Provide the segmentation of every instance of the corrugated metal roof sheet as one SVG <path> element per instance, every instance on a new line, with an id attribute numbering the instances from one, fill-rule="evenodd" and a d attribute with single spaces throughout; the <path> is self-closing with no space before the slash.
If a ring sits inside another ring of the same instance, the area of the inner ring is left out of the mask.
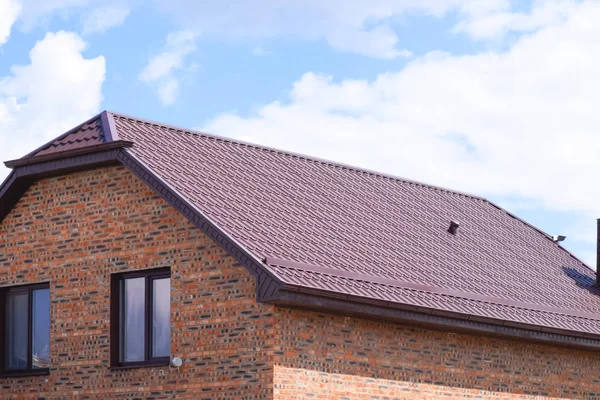
<path id="1" fill-rule="evenodd" d="M 46 155 L 87 147 L 104 143 L 107 141 L 105 135 L 100 116 L 99 116 L 91 120 L 70 131 L 66 135 L 62 135 L 53 141 L 32 152 L 25 157 L 30 157 Z"/>
<path id="2" fill-rule="evenodd" d="M 136 143 L 128 150 L 258 259 L 266 258 L 272 271 L 287 284 L 411 306 L 580 332 L 600 334 L 600 297 L 594 286 L 594 273 L 544 233 L 483 198 L 356 168 L 120 115 L 113 114 L 118 138 Z M 53 147 L 94 141 L 104 137 L 94 124 L 56 142 Z M 460 222 L 458 234 L 452 235 L 447 230 L 452 219 Z"/>

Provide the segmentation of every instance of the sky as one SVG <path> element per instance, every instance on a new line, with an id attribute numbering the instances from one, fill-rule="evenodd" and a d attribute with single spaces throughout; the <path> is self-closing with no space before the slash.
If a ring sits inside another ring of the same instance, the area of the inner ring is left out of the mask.
<path id="1" fill-rule="evenodd" d="M 15 159 L 105 109 L 338 161 L 484 196 L 552 235 L 568 236 L 563 245 L 595 269 L 596 218 L 600 217 L 600 185 L 595 185 L 600 169 L 600 114 L 595 108 L 600 105 L 600 1 L 536 0 L 121 0 L 0 0 L 0 160 Z M 0 166 L 0 180 L 10 171 Z"/>

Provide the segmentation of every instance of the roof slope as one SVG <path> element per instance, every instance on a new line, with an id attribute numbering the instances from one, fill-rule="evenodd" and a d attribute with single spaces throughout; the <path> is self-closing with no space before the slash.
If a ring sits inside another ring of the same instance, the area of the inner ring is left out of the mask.
<path id="1" fill-rule="evenodd" d="M 49 155 L 72 150 L 79 149 L 90 146 L 102 144 L 110 141 L 110 137 L 107 137 L 106 132 L 102 123 L 102 116 L 98 115 L 44 145 L 23 157 L 28 158 L 36 156 Z"/>
<path id="2" fill-rule="evenodd" d="M 578 331 L 600 333 L 600 298 L 590 290 L 594 283 L 593 272 L 543 233 L 482 198 L 294 154 L 158 124 L 115 114 L 115 124 L 120 137 L 135 143 L 131 151 L 178 191 L 259 259 L 266 257 L 271 267 L 284 282 L 312 288 L 450 311 Z M 457 236 L 447 232 L 451 220 L 461 221 Z"/>
<path id="3" fill-rule="evenodd" d="M 483 198 L 352 167 L 112 113 L 115 133 L 107 135 L 96 134 L 92 125 L 83 127 L 72 137 L 91 141 L 114 137 L 136 143 L 129 151 L 255 257 L 264 260 L 274 274 L 286 284 L 341 295 L 350 295 L 422 308 L 583 333 L 600 334 L 600 299 L 594 287 L 594 273 L 584 264 L 551 240 L 549 236 Z M 459 233 L 453 236 L 447 230 L 451 220 L 460 221 Z M 57 149 L 65 142 L 78 142 L 65 137 L 51 145 Z"/>

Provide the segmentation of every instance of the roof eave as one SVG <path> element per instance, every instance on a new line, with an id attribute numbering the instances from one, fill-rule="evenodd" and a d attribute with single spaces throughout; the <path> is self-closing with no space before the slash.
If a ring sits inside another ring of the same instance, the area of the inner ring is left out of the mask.
<path id="1" fill-rule="evenodd" d="M 496 337 L 505 339 L 564 347 L 600 351 L 600 334 L 558 329 L 535 325 L 483 317 L 404 304 L 332 292 L 290 284 L 284 284 L 269 296 L 261 299 L 262 301 L 285 307 L 305 309 L 346 316 L 373 319 L 391 323 L 406 324 L 431 329 Z"/>
<path id="2" fill-rule="evenodd" d="M 48 154 L 17 159 L 4 162 L 5 166 L 12 169 L 23 166 L 37 164 L 49 161 L 63 159 L 75 156 L 96 153 L 112 149 L 125 148 L 133 147 L 134 143 L 130 141 L 123 141 L 119 140 L 101 144 L 93 145 L 75 149 Z"/>
<path id="3" fill-rule="evenodd" d="M 103 146 L 95 151 L 73 154 L 69 156 L 61 158 L 52 158 L 33 163 L 25 163 L 15 166 L 0 188 L 0 224 L 32 183 L 42 177 L 55 176 L 77 171 L 100 167 L 117 163 L 116 157 L 118 152 L 122 151 L 122 148 L 116 148 L 112 146 Z"/>

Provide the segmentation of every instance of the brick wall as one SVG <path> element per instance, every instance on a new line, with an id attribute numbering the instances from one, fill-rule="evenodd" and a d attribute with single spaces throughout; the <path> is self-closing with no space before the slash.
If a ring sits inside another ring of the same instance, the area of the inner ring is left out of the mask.
<path id="1" fill-rule="evenodd" d="M 123 167 L 112 167 L 43 180 L 33 185 L 0 225 L 0 286 L 50 281 L 51 295 L 51 346 L 52 370 L 49 376 L 22 378 L 0 378 L 0 399 L 53 398 L 97 398 L 108 399 L 127 398 L 234 399 L 270 398 L 272 393 L 272 349 L 273 307 L 255 303 L 254 278 L 213 242 Z M 172 280 L 172 352 L 185 360 L 181 372 L 167 368 L 144 368 L 113 371 L 109 369 L 109 321 L 110 273 L 171 266 Z"/>
<path id="2" fill-rule="evenodd" d="M 600 398 L 600 354 L 482 337 L 441 332 L 305 311 L 291 310 L 255 303 L 254 278 L 202 233 L 122 167 L 113 167 L 42 180 L 32 187 L 0 225 L 0 286 L 50 281 L 51 299 L 52 373 L 48 376 L 23 378 L 0 378 L 0 399 L 83 398 L 278 399 L 388 399 L 491 398 L 495 399 Z M 172 273 L 172 353 L 185 361 L 181 372 L 165 368 L 109 369 L 109 321 L 110 273 L 169 266 Z"/>
<path id="3" fill-rule="evenodd" d="M 600 398 L 600 353 L 590 352 L 490 338 L 422 329 L 367 320 L 348 318 L 313 312 L 277 308 L 278 321 L 276 330 L 278 334 L 274 373 L 275 400 L 306 398 L 323 400 L 344 399 L 434 399 L 447 398 L 508 399 L 534 399 L 561 398 L 565 399 Z"/>

